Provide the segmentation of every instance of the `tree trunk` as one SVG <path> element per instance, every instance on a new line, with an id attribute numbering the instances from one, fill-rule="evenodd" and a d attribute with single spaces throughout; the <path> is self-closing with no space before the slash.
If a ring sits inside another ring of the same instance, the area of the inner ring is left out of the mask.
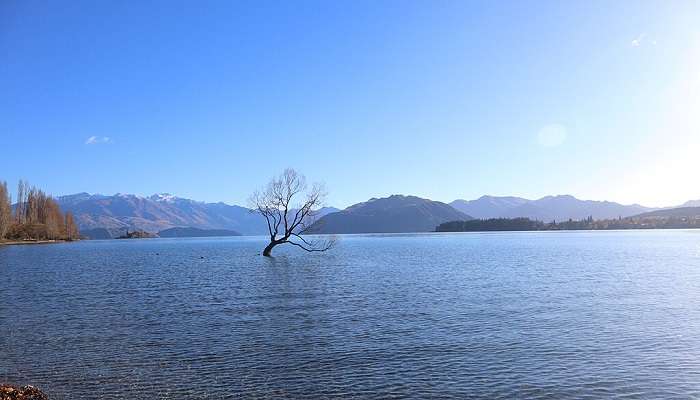
<path id="1" fill-rule="evenodd" d="M 271 257 L 271 252 L 274 246 L 275 247 L 278 243 L 275 241 L 271 241 L 265 248 L 263 252 L 263 256 L 270 257 Z"/>

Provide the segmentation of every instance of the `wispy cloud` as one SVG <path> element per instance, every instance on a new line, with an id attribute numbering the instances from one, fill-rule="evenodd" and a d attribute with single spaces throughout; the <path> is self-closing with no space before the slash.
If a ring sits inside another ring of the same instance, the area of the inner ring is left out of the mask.
<path id="1" fill-rule="evenodd" d="M 643 33 L 641 34 L 631 41 L 631 45 L 634 47 L 638 47 L 641 46 L 646 37 L 646 35 L 647 34 Z"/>
<path id="2" fill-rule="evenodd" d="M 648 43 L 654 46 L 658 43 L 657 42 L 656 39 L 650 38 L 649 39 L 646 33 L 642 33 L 633 39 L 630 43 L 632 47 L 639 47 L 644 45 Z"/>
<path id="3" fill-rule="evenodd" d="M 113 142 L 111 138 L 106 136 L 90 136 L 85 142 L 86 145 L 104 144 L 108 144 Z"/>

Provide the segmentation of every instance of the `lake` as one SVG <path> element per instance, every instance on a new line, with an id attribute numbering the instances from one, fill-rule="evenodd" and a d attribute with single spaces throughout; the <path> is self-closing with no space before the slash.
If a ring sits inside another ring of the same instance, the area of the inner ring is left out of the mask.
<path id="1" fill-rule="evenodd" d="M 700 231 L 658 231 L 542 232 L 341 236 L 338 246 L 330 252 L 309 254 L 295 248 L 276 247 L 274 260 L 259 256 L 265 238 L 159 239 L 84 242 L 50 245 L 0 247 L 0 382 L 38 385 L 53 399 L 94 398 L 451 398 L 696 398 L 700 396 Z"/>

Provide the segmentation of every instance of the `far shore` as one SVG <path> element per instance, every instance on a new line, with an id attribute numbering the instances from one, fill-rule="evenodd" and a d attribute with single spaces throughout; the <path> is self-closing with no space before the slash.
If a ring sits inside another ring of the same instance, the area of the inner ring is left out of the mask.
<path id="1" fill-rule="evenodd" d="M 68 242 L 65 240 L 0 240 L 0 245 L 23 245 L 44 244 L 61 243 Z"/>

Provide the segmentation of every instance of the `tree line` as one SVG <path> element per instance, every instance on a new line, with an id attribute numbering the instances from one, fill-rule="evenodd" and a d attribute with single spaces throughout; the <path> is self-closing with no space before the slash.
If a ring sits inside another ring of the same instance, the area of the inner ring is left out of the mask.
<path id="1" fill-rule="evenodd" d="M 74 216 L 69 212 L 63 214 L 56 200 L 35 186 L 30 186 L 25 180 L 19 180 L 16 201 L 14 205 L 5 181 L 0 182 L 0 240 L 76 240 L 80 237 L 78 228 L 74 220 Z"/>
<path id="2" fill-rule="evenodd" d="M 693 229 L 700 228 L 700 216 L 642 216 L 612 219 L 595 220 L 591 217 L 580 220 L 554 221 L 547 223 L 527 218 L 502 218 L 480 219 L 461 221 L 452 221 L 443 223 L 436 227 L 436 232 L 468 232 L 491 231 L 535 231 L 558 230 L 612 230 L 635 229 Z"/>

